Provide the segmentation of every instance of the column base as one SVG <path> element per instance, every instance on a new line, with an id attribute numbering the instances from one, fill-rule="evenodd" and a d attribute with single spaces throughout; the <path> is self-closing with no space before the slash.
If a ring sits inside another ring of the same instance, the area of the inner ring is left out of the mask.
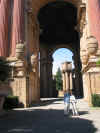
<path id="1" fill-rule="evenodd" d="M 13 70 L 13 75 L 12 77 L 9 81 L 9 82 L 11 89 L 11 95 L 16 96 L 18 96 L 19 101 L 19 105 L 22 107 L 28 107 L 34 102 L 38 102 L 40 99 L 40 92 L 39 88 L 40 90 L 39 86 L 38 73 L 34 72 L 33 71 L 31 66 L 27 66 L 27 67 L 25 65 L 26 63 L 24 59 L 21 63 L 21 60 L 15 60 Z M 26 68 L 28 67 L 30 67 L 30 68 Z"/>
<path id="2" fill-rule="evenodd" d="M 100 94 L 100 82 L 99 84 L 100 80 L 100 66 L 95 64 L 97 63 L 95 62 L 91 62 L 84 68 L 83 79 L 83 83 L 84 93 L 84 97 L 85 101 L 87 101 L 88 102 L 91 107 L 92 105 L 92 94 Z"/>

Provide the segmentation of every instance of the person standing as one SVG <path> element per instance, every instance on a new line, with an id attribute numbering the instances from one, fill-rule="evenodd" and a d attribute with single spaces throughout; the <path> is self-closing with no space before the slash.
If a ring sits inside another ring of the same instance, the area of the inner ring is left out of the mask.
<path id="1" fill-rule="evenodd" d="M 73 117 L 74 116 L 79 116 L 78 110 L 76 104 L 77 102 L 75 97 L 72 92 L 71 90 L 70 92 L 70 102 L 72 106 Z"/>
<path id="2" fill-rule="evenodd" d="M 64 115 L 68 115 L 69 114 L 70 104 L 70 95 L 69 91 L 64 91 Z"/>

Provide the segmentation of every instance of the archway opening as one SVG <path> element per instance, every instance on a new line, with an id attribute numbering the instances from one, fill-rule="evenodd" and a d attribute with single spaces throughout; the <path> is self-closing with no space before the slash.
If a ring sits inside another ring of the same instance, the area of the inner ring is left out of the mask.
<path id="1" fill-rule="evenodd" d="M 81 71 L 80 52 L 80 40 L 79 35 L 75 28 L 77 24 L 77 9 L 73 4 L 66 2 L 62 2 L 58 1 L 60 2 L 55 2 L 49 3 L 40 9 L 39 13 L 38 14 L 38 19 L 40 27 L 40 68 L 40 93 L 41 97 L 52 97 L 52 92 L 53 94 L 52 87 L 52 63 L 53 61 L 52 54 L 54 50 L 55 49 L 61 47 L 59 48 L 63 48 L 63 45 L 60 44 L 64 44 L 65 49 L 66 47 L 70 49 L 73 53 L 75 58 L 75 69 L 77 74 L 76 75 L 77 80 L 78 86 L 78 90 L 77 90 L 79 93 L 80 86 L 80 85 L 78 82 L 82 82 L 83 81 L 78 81 L 80 79 L 81 75 L 80 71 Z M 82 89 L 82 84 L 81 87 Z M 79 95 L 81 94 L 77 94 Z"/>
<path id="2" fill-rule="evenodd" d="M 53 65 L 52 74 L 55 75 L 59 67 L 61 70 L 61 64 L 65 62 L 71 62 L 72 63 L 72 67 L 74 70 L 74 63 L 72 57 L 73 59 L 73 54 L 69 49 L 65 48 L 60 48 L 55 51 L 54 52 L 52 56 L 53 56 Z"/>
<path id="3" fill-rule="evenodd" d="M 53 66 L 52 70 L 53 82 L 53 90 L 55 98 L 56 96 L 60 97 L 58 96 L 62 97 L 63 95 L 64 86 L 63 85 L 64 81 L 63 80 L 62 65 L 62 64 L 66 62 L 67 64 L 69 61 L 72 66 L 71 70 L 70 70 L 71 72 L 70 72 L 72 76 L 72 70 L 73 72 L 74 68 L 73 55 L 72 51 L 66 48 L 58 48 L 60 49 L 56 49 L 53 53 L 52 58 L 53 56 Z M 71 82 L 71 86 L 69 87 L 71 87 L 73 83 Z M 71 80 L 72 82 L 72 77 L 71 78 L 70 82 Z"/>

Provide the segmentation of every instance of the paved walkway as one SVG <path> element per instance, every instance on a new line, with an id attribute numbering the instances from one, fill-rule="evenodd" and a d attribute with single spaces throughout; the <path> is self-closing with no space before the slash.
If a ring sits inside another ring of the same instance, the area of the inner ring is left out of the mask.
<path id="1" fill-rule="evenodd" d="M 0 117 L 0 133 L 100 133 L 100 109 L 94 110 L 96 109 L 90 109 L 87 104 L 82 100 L 78 100 L 78 102 L 77 104 L 80 115 L 79 117 L 75 117 L 69 116 L 71 117 L 65 117 L 63 113 L 63 108 L 64 108 L 62 99 L 50 99 L 50 101 L 42 105 L 38 105 L 27 109 L 16 109 L 12 111 L 8 112 L 9 113 L 2 117 Z"/>

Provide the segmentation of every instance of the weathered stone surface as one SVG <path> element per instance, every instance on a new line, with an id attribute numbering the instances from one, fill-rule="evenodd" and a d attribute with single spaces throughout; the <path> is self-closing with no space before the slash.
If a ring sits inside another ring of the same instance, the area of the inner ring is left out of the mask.
<path id="1" fill-rule="evenodd" d="M 11 49 L 11 56 L 15 56 L 16 44 L 20 42 L 24 42 L 25 40 L 24 41 L 25 37 L 25 33 L 24 28 L 25 30 L 24 25 L 25 22 L 24 17 L 25 17 L 24 14 L 24 5 L 25 1 L 23 0 L 16 0 L 18 1 L 14 1 L 13 16 L 12 32 Z"/>
<path id="2" fill-rule="evenodd" d="M 4 56 L 7 57 L 8 55 L 8 18 L 9 14 L 8 16 L 9 11 L 10 1 L 8 0 L 1 0 L 0 3 L 0 56 Z"/>
<path id="3" fill-rule="evenodd" d="M 87 37 L 87 50 L 89 55 L 95 55 L 97 51 L 98 47 L 98 43 L 96 39 L 92 36 L 91 35 L 88 39 Z"/>
<path id="4" fill-rule="evenodd" d="M 99 43 L 100 46 L 100 0 L 88 0 L 88 12 L 90 24 L 90 28 L 91 34 L 95 36 Z"/>
<path id="5" fill-rule="evenodd" d="M 41 8 L 45 6 L 50 2 L 57 2 L 57 0 L 28 0 L 27 2 L 24 0 L 14 0 L 12 27 L 11 51 L 11 56 L 15 56 L 16 52 L 23 53 L 25 51 L 18 48 L 16 51 L 16 44 L 22 42 L 23 44 L 25 40 L 27 44 L 27 49 L 26 56 L 28 56 L 27 63 L 27 69 L 24 64 L 25 63 L 18 62 L 18 59 L 13 59 L 15 64 L 16 70 L 16 77 L 11 83 L 13 94 L 19 96 L 21 102 L 26 106 L 32 102 L 33 101 L 38 101 L 40 97 L 40 89 L 39 84 L 40 86 L 39 75 L 39 29 L 39 23 L 37 19 L 37 16 Z M 99 23 L 100 15 L 100 4 L 99 0 L 87 0 L 89 1 L 88 5 L 88 10 L 86 8 L 86 0 L 64 0 L 65 2 L 69 2 L 73 4 L 76 8 L 77 6 L 79 16 L 77 25 L 75 25 L 76 29 L 75 28 L 76 31 L 81 33 L 80 43 L 80 47 L 81 51 L 84 50 L 86 51 L 86 54 L 83 54 L 81 60 L 82 58 L 82 68 L 84 63 L 83 63 L 84 61 L 87 66 L 88 61 L 87 48 L 88 50 L 87 42 L 87 38 L 89 34 L 89 23 L 90 22 L 90 28 L 92 35 L 94 35 L 98 41 L 99 43 L 100 41 L 99 33 L 100 25 L 100 21 Z M 8 53 L 7 48 L 8 50 L 7 37 L 8 31 L 7 26 L 8 20 L 7 22 L 8 16 L 7 17 L 8 11 L 8 5 L 10 4 L 4 4 L 5 2 L 9 2 L 9 0 L 0 0 L 0 23 L 1 21 L 0 30 L 0 55 L 5 56 L 7 56 Z M 43 60 L 43 64 L 45 64 L 45 67 L 42 66 L 41 70 L 43 70 L 42 73 L 44 79 L 44 83 L 46 87 L 52 88 L 51 85 L 52 74 L 51 73 L 52 65 L 52 61 L 51 63 L 45 60 L 44 62 Z M 81 55 L 77 56 L 79 52 L 77 54 L 77 52 L 73 54 L 76 56 L 74 60 L 76 64 L 75 66 L 77 70 L 79 66 L 78 58 Z M 88 83 L 89 85 L 89 80 L 83 80 L 83 84 L 84 84 L 86 85 L 84 86 L 89 88 Z M 68 84 L 65 80 L 64 83 L 64 90 L 70 86 L 67 87 L 66 84 L 68 85 Z M 27 5 L 27 11 L 26 9 L 24 13 L 24 7 L 26 3 Z M 77 75 L 77 80 L 75 84 L 79 83 L 79 78 Z M 94 79 L 92 76 L 91 79 L 94 83 Z M 67 44 L 64 44 L 59 47 L 60 49 L 62 46 Z M 27 77 L 25 72 L 29 73 L 28 74 Z M 88 16 L 89 15 L 89 22 L 87 16 Z M 45 56 L 44 57 L 48 57 L 48 54 Z M 26 25 L 24 27 L 24 21 Z M 89 47 L 92 47 L 91 43 Z M 71 47 L 68 49 L 72 49 L 72 45 Z M 63 78 L 65 78 L 65 75 L 63 75 Z M 97 85 L 100 82 L 96 82 Z M 45 94 L 47 90 L 45 88 Z M 87 95 L 88 92 L 84 93 Z M 54 50 L 54 47 L 51 48 Z M 64 46 L 65 47 L 67 48 L 67 46 Z M 95 87 L 99 88 L 98 86 Z M 25 35 L 26 32 L 26 37 Z M 67 68 L 68 70 L 68 65 Z M 44 73 L 45 70 L 45 75 Z M 50 82 L 47 81 L 49 80 Z M 88 15 L 87 14 L 88 11 Z"/>

